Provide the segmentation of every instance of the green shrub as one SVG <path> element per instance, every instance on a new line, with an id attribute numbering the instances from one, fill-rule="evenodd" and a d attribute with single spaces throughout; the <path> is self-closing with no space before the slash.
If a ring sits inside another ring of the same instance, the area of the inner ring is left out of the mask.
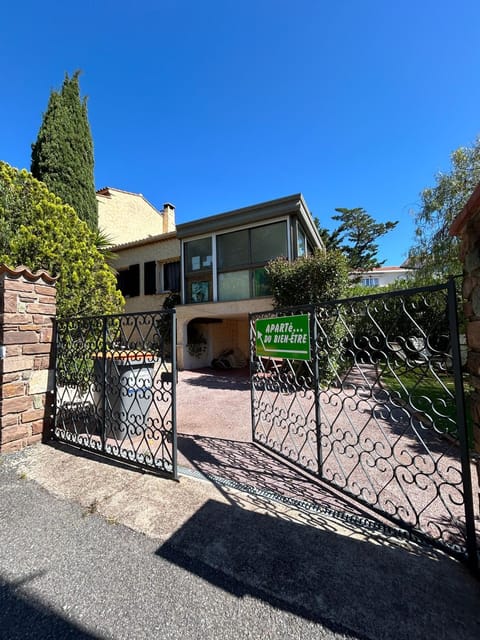
<path id="1" fill-rule="evenodd" d="M 348 266 L 345 256 L 339 251 L 324 252 L 317 249 L 313 255 L 302 257 L 290 263 L 286 258 L 278 258 L 267 264 L 266 270 L 269 280 L 276 308 L 298 306 L 308 304 L 317 305 L 323 301 L 341 298 L 346 292 L 348 285 Z"/>
<path id="2" fill-rule="evenodd" d="M 33 270 L 44 269 L 53 275 L 58 275 L 57 294 L 57 313 L 59 317 L 82 315 L 97 315 L 119 312 L 125 301 L 116 287 L 116 278 L 101 252 L 97 249 L 95 233 L 81 220 L 70 206 L 64 204 L 40 182 L 25 170 L 18 170 L 0 161 L 0 226 L 3 232 L 0 239 L 0 261 L 12 267 L 22 264 Z"/>
<path id="3" fill-rule="evenodd" d="M 338 251 L 323 252 L 319 250 L 312 255 L 300 258 L 290 263 L 285 258 L 277 258 L 269 263 L 266 269 L 273 295 L 275 308 L 300 306 L 308 304 L 316 307 L 317 318 L 322 318 L 317 327 L 317 339 L 315 347 L 319 365 L 319 374 L 322 384 L 329 384 L 338 374 L 338 370 L 343 351 L 343 340 L 346 330 L 344 324 L 338 316 L 329 309 L 323 308 L 322 303 L 341 298 L 346 293 L 348 286 L 348 265 L 345 256 Z M 309 365 L 297 363 L 293 367 L 296 378 L 308 380 L 311 376 Z"/>

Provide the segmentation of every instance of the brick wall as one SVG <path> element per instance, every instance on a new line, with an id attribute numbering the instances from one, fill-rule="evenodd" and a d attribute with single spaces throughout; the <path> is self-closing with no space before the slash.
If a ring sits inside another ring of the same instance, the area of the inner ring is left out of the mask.
<path id="1" fill-rule="evenodd" d="M 32 273 L 24 267 L 12 269 L 0 264 L 0 452 L 14 451 L 41 440 L 49 434 L 51 427 L 51 408 L 53 384 L 53 321 L 56 311 L 56 297 L 55 280 L 45 272 Z"/>

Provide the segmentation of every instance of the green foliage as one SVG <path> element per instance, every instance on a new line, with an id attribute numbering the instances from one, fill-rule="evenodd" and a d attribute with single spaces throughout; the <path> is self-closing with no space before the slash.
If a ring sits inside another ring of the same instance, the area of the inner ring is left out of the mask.
<path id="1" fill-rule="evenodd" d="M 448 372 L 436 372 L 424 367 L 410 367 L 403 363 L 398 363 L 394 371 L 386 366 L 382 371 L 381 380 L 382 385 L 388 389 L 394 398 L 401 398 L 410 407 L 416 411 L 416 416 L 428 429 L 434 426 L 437 431 L 451 435 L 454 439 L 458 439 L 457 411 L 455 400 L 455 387 L 453 375 Z M 470 447 L 473 448 L 473 426 L 471 416 L 467 413 L 467 435 Z"/>
<path id="2" fill-rule="evenodd" d="M 101 253 L 107 262 L 114 273 L 116 272 L 111 265 L 119 256 L 111 249 L 113 242 L 110 236 L 100 229 L 97 228 L 93 230 L 94 238 L 94 243 L 99 252 Z"/>
<path id="3" fill-rule="evenodd" d="M 163 309 L 172 309 L 176 307 L 177 305 L 181 303 L 181 296 L 179 292 L 178 292 L 173 291 L 168 293 L 162 305 Z"/>
<path id="4" fill-rule="evenodd" d="M 341 298 L 347 290 L 348 284 L 348 265 L 345 257 L 341 252 L 335 251 L 328 252 L 316 251 L 313 255 L 302 257 L 292 262 L 280 257 L 273 260 L 265 267 L 269 280 L 276 308 L 287 307 L 309 304 L 316 305 L 323 301 Z"/>
<path id="5" fill-rule="evenodd" d="M 171 336 L 172 326 L 170 316 L 163 316 L 158 322 L 157 329 L 161 336 L 164 338 L 166 347 L 166 353 L 171 356 L 172 346 L 172 334 Z M 175 308 L 181 301 L 181 296 L 179 292 L 169 292 L 164 300 L 162 307 L 165 310 L 170 310 Z"/>
<path id="6" fill-rule="evenodd" d="M 310 304 L 320 307 L 322 302 L 339 299 L 344 295 L 348 287 L 348 265 L 345 257 L 340 251 L 329 251 L 325 252 L 317 250 L 313 255 L 302 257 L 290 263 L 285 258 L 276 258 L 265 267 L 272 290 L 275 308 L 289 307 Z M 331 381 L 336 374 L 338 360 L 342 352 L 342 341 L 346 330 L 336 316 L 321 310 L 322 315 L 321 332 L 316 345 L 321 381 L 326 384 Z M 297 362 L 294 367 L 295 377 L 309 379 L 308 366 Z"/>
<path id="7" fill-rule="evenodd" d="M 57 288 L 57 307 L 59 317 L 112 313 L 121 310 L 124 300 L 116 287 L 116 280 L 103 255 L 96 247 L 96 236 L 68 205 L 63 204 L 57 196 L 50 192 L 44 184 L 36 180 L 25 170 L 20 171 L 0 161 L 0 222 L 7 231 L 2 235 L 0 243 L 0 261 L 14 267 L 21 263 L 33 270 L 44 269 L 59 277 Z"/>
<path id="8" fill-rule="evenodd" d="M 459 257 L 458 239 L 449 236 L 449 229 L 454 219 L 464 206 L 480 180 L 480 136 L 472 147 L 460 147 L 451 154 L 451 167 L 449 172 L 436 174 L 436 185 L 423 190 L 421 194 L 421 207 L 416 213 L 416 241 L 409 253 L 409 265 L 418 270 L 419 276 L 424 281 L 435 279 L 445 280 L 447 276 L 461 274 L 462 268 Z"/>
<path id="9" fill-rule="evenodd" d="M 377 260 L 378 246 L 376 240 L 395 228 L 399 221 L 388 221 L 384 223 L 378 223 L 362 208 L 349 209 L 345 208 L 336 208 L 338 215 L 332 216 L 333 220 L 339 221 L 340 225 L 334 233 L 339 242 L 344 243 L 340 247 L 347 257 L 350 270 L 368 270 L 379 267 L 384 263 Z"/>
<path id="10" fill-rule="evenodd" d="M 80 72 L 76 71 L 70 79 L 66 73 L 61 92 L 52 91 L 36 141 L 32 146 L 32 156 L 31 171 L 34 177 L 44 182 L 50 190 L 75 209 L 79 217 L 86 222 L 91 229 L 96 229 L 98 222 L 98 214 L 93 171 L 94 167 L 93 144 L 88 118 L 86 100 L 80 98 L 79 79 Z"/>
<path id="11" fill-rule="evenodd" d="M 341 250 L 340 244 L 341 244 L 339 236 L 340 231 L 337 229 L 331 232 L 326 228 L 321 226 L 319 218 L 315 216 L 314 221 L 325 248 L 328 251 Z"/>

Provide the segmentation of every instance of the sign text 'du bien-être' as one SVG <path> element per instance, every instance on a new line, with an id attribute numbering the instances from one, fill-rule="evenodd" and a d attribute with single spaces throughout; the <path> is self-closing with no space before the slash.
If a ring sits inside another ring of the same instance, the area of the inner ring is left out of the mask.
<path id="1" fill-rule="evenodd" d="M 302 314 L 300 315 L 259 319 L 255 321 L 256 339 L 256 356 L 292 359 L 295 360 L 311 360 L 310 335 L 310 321 L 309 314 Z"/>

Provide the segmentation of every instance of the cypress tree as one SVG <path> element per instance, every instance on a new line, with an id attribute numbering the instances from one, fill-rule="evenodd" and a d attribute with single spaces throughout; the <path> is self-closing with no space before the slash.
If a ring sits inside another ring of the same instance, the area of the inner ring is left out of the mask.
<path id="1" fill-rule="evenodd" d="M 61 92 L 52 91 L 49 100 L 47 110 L 44 114 L 36 142 L 32 146 L 32 154 L 31 171 L 34 177 L 46 184 L 48 189 L 60 197 L 62 201 L 73 207 L 80 218 L 84 220 L 93 231 L 98 226 L 98 214 L 93 171 L 94 167 L 93 146 L 91 132 L 88 120 L 86 98 L 80 99 L 79 79 L 80 71 L 76 71 L 71 78 L 66 73 Z"/>

